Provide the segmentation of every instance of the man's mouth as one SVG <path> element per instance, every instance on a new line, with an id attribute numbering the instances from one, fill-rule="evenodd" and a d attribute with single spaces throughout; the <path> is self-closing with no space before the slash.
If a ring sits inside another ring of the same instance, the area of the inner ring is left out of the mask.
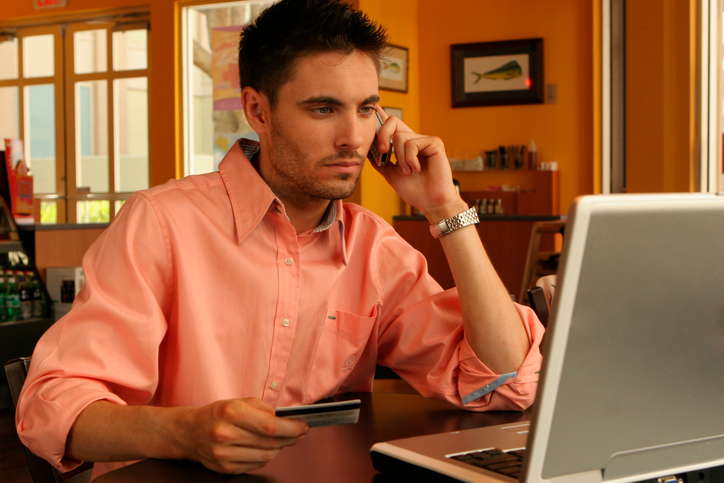
<path id="1" fill-rule="evenodd" d="M 324 159 L 322 164 L 327 167 L 344 171 L 353 171 L 359 168 L 364 163 L 364 158 L 356 153 L 331 156 Z"/>

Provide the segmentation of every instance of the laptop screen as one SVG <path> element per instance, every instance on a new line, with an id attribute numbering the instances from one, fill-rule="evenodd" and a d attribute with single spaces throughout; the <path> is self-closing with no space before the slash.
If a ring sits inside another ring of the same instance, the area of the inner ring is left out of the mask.
<path id="1" fill-rule="evenodd" d="M 724 459 L 724 274 L 724 196 L 693 194 L 665 195 L 626 195 L 585 197 L 576 201 L 566 233 L 564 254 L 549 333 L 547 353 L 551 355 L 543 367 L 538 423 L 529 445 L 547 448 L 539 461 L 531 463 L 544 479 L 595 470 L 606 480 L 651 472 L 665 468 L 685 468 Z"/>

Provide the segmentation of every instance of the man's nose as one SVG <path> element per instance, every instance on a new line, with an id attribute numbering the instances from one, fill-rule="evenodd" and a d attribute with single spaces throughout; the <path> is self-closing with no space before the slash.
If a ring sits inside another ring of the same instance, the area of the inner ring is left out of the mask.
<path id="1" fill-rule="evenodd" d="M 341 149 L 355 151 L 359 149 L 364 144 L 365 136 L 368 132 L 370 128 L 369 124 L 364 122 L 365 120 L 356 115 L 352 115 L 348 116 L 344 116 L 339 125 L 337 135 L 337 147 Z"/>

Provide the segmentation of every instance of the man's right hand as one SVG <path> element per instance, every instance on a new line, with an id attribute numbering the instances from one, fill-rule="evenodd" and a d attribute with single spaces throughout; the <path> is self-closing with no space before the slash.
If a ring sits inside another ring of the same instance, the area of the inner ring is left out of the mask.
<path id="1" fill-rule="evenodd" d="M 239 474 L 263 467 L 280 452 L 283 447 L 296 444 L 308 431 L 309 427 L 305 422 L 274 416 L 274 409 L 255 398 L 219 401 L 200 408 L 190 408 L 183 444 L 187 452 L 187 458 L 198 461 L 208 468 L 220 473 Z"/>
<path id="2" fill-rule="evenodd" d="M 254 398 L 218 401 L 202 407 L 180 407 L 124 406 L 106 401 L 97 401 L 91 404 L 79 415 L 70 431 L 66 445 L 66 457 L 82 461 L 126 461 L 149 458 L 196 460 L 211 470 L 228 474 L 239 474 L 263 467 L 284 447 L 297 443 L 308 432 L 309 426 L 304 422 L 275 416 L 273 408 Z"/>

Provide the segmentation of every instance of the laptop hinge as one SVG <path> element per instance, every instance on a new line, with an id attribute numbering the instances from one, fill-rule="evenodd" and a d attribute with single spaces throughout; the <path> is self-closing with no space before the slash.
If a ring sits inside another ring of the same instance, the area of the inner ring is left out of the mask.
<path id="1" fill-rule="evenodd" d="M 588 471 L 559 476 L 546 479 L 546 483 L 599 483 L 603 482 L 603 476 L 601 470 L 592 470 Z"/>

